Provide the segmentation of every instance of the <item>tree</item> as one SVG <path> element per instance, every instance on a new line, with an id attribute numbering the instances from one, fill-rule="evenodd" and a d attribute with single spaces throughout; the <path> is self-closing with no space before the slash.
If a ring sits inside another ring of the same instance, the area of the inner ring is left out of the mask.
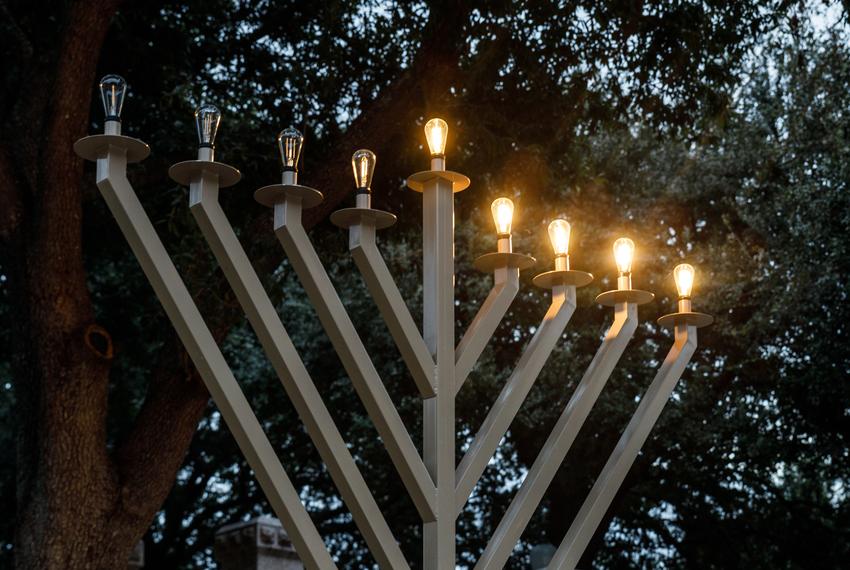
<path id="1" fill-rule="evenodd" d="M 16 329 L 8 332 L 17 429 L 15 565 L 20 568 L 102 568 L 118 566 L 164 502 L 207 405 L 207 395 L 174 337 L 162 340 L 165 321 L 72 150 L 72 142 L 98 126 L 92 88 L 99 73 L 117 71 L 127 76 L 134 90 L 125 113 L 129 131 L 151 142 L 156 155 L 132 175 L 193 290 L 218 340 L 236 343 L 243 318 L 188 222 L 180 193 L 164 193 L 166 165 L 184 158 L 191 146 L 190 107 L 201 100 L 213 100 L 226 110 L 221 159 L 236 161 L 245 174 L 244 189 L 266 183 L 273 164 L 266 144 L 277 127 L 293 121 L 311 137 L 303 176 L 326 193 L 326 200 L 306 221 L 316 225 L 346 197 L 347 154 L 361 145 L 398 160 L 381 162 L 379 185 L 394 187 L 415 165 L 417 121 L 431 112 L 445 115 L 463 134 L 451 148 L 458 165 L 488 188 L 519 186 L 546 199 L 555 195 L 546 188 L 566 171 L 583 181 L 572 166 L 584 134 L 642 116 L 649 127 L 690 136 L 724 118 L 741 58 L 787 7 L 782 4 L 737 3 L 727 6 L 609 3 L 569 3 L 559 9 L 541 1 L 510 5 L 437 2 L 426 5 L 329 3 L 309 6 L 219 2 L 119 3 L 104 1 L 54 3 L 47 19 L 23 2 L 4 3 L 4 41 L 13 55 L 4 72 L 0 158 L 0 208 L 4 296 Z M 262 276 L 280 266 L 277 250 L 269 243 L 268 218 L 244 192 L 227 195 L 225 204 Z M 359 409 L 341 419 L 355 441 L 373 437 Z M 416 203 L 400 192 L 386 192 L 377 205 L 410 214 Z M 320 521 L 323 530 L 351 536 L 351 524 L 341 514 Z M 458 211 L 480 216 L 480 194 L 460 195 Z M 327 364 L 321 380 L 336 389 L 344 383 L 338 369 Z M 385 466 L 384 457 L 371 450 L 357 459 Z M 317 342 L 315 360 L 328 349 Z M 316 231 L 319 242 L 335 239 Z M 286 449 L 301 461 L 298 448 Z"/>

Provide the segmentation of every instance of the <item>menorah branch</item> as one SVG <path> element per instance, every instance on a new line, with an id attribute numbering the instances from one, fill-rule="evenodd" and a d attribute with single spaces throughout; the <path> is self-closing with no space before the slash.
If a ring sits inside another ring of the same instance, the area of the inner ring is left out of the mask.
<path id="1" fill-rule="evenodd" d="M 435 519 L 435 486 L 379 375 L 308 237 L 301 222 L 301 198 L 286 197 L 274 206 L 275 232 L 313 305 L 321 322 L 368 413 L 386 446 L 388 453 L 423 520 L 430 521 Z"/>
<path id="2" fill-rule="evenodd" d="M 550 306 L 540 325 L 524 351 L 514 370 L 488 414 L 457 469 L 456 478 L 456 508 L 458 513 L 461 511 L 501 441 L 552 351 L 560 338 L 576 307 L 576 286 L 559 285 L 552 289 L 552 298 Z"/>
<path id="3" fill-rule="evenodd" d="M 350 226 L 349 246 L 352 256 L 410 372 L 423 398 L 433 397 L 435 393 L 435 363 L 412 317 L 376 244 L 375 223 L 365 220 Z"/>
<path id="4" fill-rule="evenodd" d="M 632 303 L 620 303 L 615 308 L 615 318 L 601 345 L 587 369 L 574 393 L 524 480 L 475 567 L 478 570 L 503 568 L 514 547 L 562 463 L 585 420 L 637 328 L 637 305 Z"/>
<path id="5" fill-rule="evenodd" d="M 126 177 L 128 155 L 136 161 L 147 154 L 136 140 L 116 134 L 103 141 L 90 138 L 76 149 L 82 157 L 97 161 L 97 185 L 173 325 L 221 413 L 224 420 L 256 476 L 272 507 L 285 526 L 299 555 L 307 567 L 318 570 L 336 569 L 335 564 L 270 443 L 201 316 L 193 300 Z"/>
<path id="6" fill-rule="evenodd" d="M 515 267 L 504 266 L 494 270 L 494 285 L 460 342 L 456 348 L 455 379 L 455 392 L 459 391 L 507 311 L 519 290 L 519 269 Z"/>
<path id="7" fill-rule="evenodd" d="M 384 517 L 291 340 L 218 201 L 219 184 L 218 176 L 206 170 L 212 162 L 192 161 L 195 169 L 190 186 L 190 208 L 214 254 L 281 382 L 313 441 L 354 521 L 381 568 L 404 569 L 409 567 Z"/>
<path id="8" fill-rule="evenodd" d="M 573 570 L 594 534 L 661 413 L 697 347 L 697 335 L 696 326 L 682 322 L 675 325 L 675 342 L 617 444 L 613 452 L 559 547 L 548 568 L 552 570 Z"/>

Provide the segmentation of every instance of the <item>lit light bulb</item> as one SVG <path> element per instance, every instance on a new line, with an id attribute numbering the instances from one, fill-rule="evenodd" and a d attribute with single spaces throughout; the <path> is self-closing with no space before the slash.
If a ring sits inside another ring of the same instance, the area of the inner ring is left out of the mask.
<path id="1" fill-rule="evenodd" d="M 195 110 L 195 116 L 196 126 L 200 147 L 214 148 L 214 144 L 221 118 L 221 114 L 218 108 L 212 105 L 204 105 Z"/>
<path id="2" fill-rule="evenodd" d="M 107 121 L 119 121 L 126 92 L 126 81 L 119 75 L 111 74 L 103 77 L 100 82 L 99 86 L 102 98 L 102 101 Z"/>
<path id="3" fill-rule="evenodd" d="M 284 171 L 288 171 L 297 172 L 297 168 L 303 144 L 304 138 L 302 134 L 296 129 L 290 126 L 280 132 L 277 138 L 277 141 Z"/>
<path id="4" fill-rule="evenodd" d="M 425 126 L 425 133 L 431 156 L 444 156 L 445 152 L 448 127 L 447 123 L 443 120 L 438 118 L 433 118 L 428 121 Z"/>
<path id="5" fill-rule="evenodd" d="M 566 256 L 569 252 L 569 243 L 571 230 L 571 226 L 566 220 L 560 219 L 556 219 L 551 222 L 548 227 L 549 238 L 554 252 L 556 256 Z"/>
<path id="6" fill-rule="evenodd" d="M 491 210 L 498 236 L 509 236 L 511 233 L 512 219 L 514 211 L 514 204 L 510 199 L 502 197 L 493 201 L 491 205 Z"/>
<path id="7" fill-rule="evenodd" d="M 614 242 L 613 250 L 616 264 L 621 275 L 627 275 L 631 273 L 632 264 L 634 256 L 635 246 L 634 242 L 628 238 L 620 238 Z"/>
<path id="8" fill-rule="evenodd" d="M 356 188 L 359 190 L 370 191 L 371 187 L 376 160 L 376 154 L 369 150 L 362 149 L 355 152 L 352 157 L 352 165 Z"/>
<path id="9" fill-rule="evenodd" d="M 690 298 L 691 296 L 694 282 L 695 272 L 694 267 L 689 264 L 680 264 L 675 267 L 673 274 L 678 292 L 680 298 Z"/>

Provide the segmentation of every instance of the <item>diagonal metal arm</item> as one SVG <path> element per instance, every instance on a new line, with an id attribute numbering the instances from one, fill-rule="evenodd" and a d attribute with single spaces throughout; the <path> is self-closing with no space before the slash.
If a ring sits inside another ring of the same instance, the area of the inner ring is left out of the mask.
<path id="1" fill-rule="evenodd" d="M 287 197 L 284 202 L 276 204 L 274 210 L 275 232 L 290 260 L 353 384 L 386 446 L 389 454 L 423 520 L 432 522 L 436 517 L 435 511 L 436 491 L 435 486 L 419 454 L 348 315 L 301 223 L 301 203 L 299 198 Z"/>
<path id="2" fill-rule="evenodd" d="M 405 569 L 410 568 L 387 523 L 301 359 L 218 201 L 218 182 L 215 176 L 205 173 L 190 185 L 190 208 L 248 318 L 286 391 L 294 405 L 341 495 L 371 551 L 382 568 Z"/>
<path id="3" fill-rule="evenodd" d="M 355 262 L 362 275 L 401 354 L 423 398 L 435 397 L 435 363 L 412 317 L 376 244 L 376 231 L 374 223 L 365 222 L 351 226 L 349 247 Z"/>
<path id="4" fill-rule="evenodd" d="M 514 299 L 519 289 L 519 268 L 503 267 L 494 271 L 494 286 L 485 301 L 480 308 L 456 349 L 455 380 L 456 392 L 459 391 Z"/>
<path id="5" fill-rule="evenodd" d="M 274 511 L 281 520 L 305 566 L 317 570 L 335 569 L 336 566 L 271 445 L 200 314 L 194 302 L 126 177 L 126 156 L 124 148 L 110 147 L 105 156 L 97 160 L 97 185 L 200 374 L 230 430 L 254 472 Z"/>
<path id="6" fill-rule="evenodd" d="M 697 343 L 696 326 L 680 324 L 675 327 L 675 342 L 619 441 L 549 565 L 550 570 L 573 570 L 594 534 L 661 413 L 672 392 L 696 349 Z"/>
<path id="7" fill-rule="evenodd" d="M 462 460 L 456 471 L 456 513 L 461 511 L 528 393 L 564 330 L 576 307 L 576 287 L 561 285 L 552 289 L 552 301 L 543 321 L 525 350 L 516 367 L 490 411 Z"/>
<path id="8" fill-rule="evenodd" d="M 615 307 L 615 319 L 577 388 L 547 440 L 475 567 L 476 570 L 499 569 L 505 565 L 515 545 L 561 465 L 577 434 L 637 328 L 637 304 L 621 303 Z"/>

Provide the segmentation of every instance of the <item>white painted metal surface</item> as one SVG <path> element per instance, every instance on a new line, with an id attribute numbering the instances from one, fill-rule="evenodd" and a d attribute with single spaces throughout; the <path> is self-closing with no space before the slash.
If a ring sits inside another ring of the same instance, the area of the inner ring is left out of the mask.
<path id="1" fill-rule="evenodd" d="M 375 368 L 338 295 L 320 261 L 301 223 L 301 204 L 298 198 L 288 197 L 274 207 L 275 232 L 313 305 L 321 322 L 368 413 L 382 438 L 390 456 L 423 520 L 434 520 L 436 516 L 435 501 L 436 490 L 425 465 Z"/>
<path id="2" fill-rule="evenodd" d="M 502 568 L 562 463 L 578 432 L 634 333 L 637 327 L 637 305 L 623 303 L 616 307 L 614 321 L 576 390 L 527 475 L 479 560 L 476 569 L 495 569 Z"/>
<path id="3" fill-rule="evenodd" d="M 282 183 L 258 189 L 255 199 L 273 209 L 275 231 L 423 521 L 423 569 L 446 570 L 456 568 L 456 520 L 576 309 L 576 288 L 592 281 L 592 275 L 568 269 L 563 251 L 554 270 L 536 276 L 535 283 L 551 290 L 551 306 L 461 461 L 456 466 L 455 398 L 518 292 L 520 270 L 535 263 L 532 257 L 511 253 L 509 233 L 499 236 L 499 252 L 480 257 L 476 266 L 494 274 L 494 286 L 460 342 L 455 347 L 454 276 L 454 194 L 470 186 L 467 176 L 445 170 L 444 148 L 432 156 L 431 169 L 411 175 L 407 184 L 423 197 L 423 331 L 419 331 L 377 247 L 375 231 L 393 225 L 395 216 L 372 209 L 368 192 L 357 195 L 357 206 L 334 213 L 333 222 L 348 230 L 351 253 L 423 398 L 423 451 L 419 454 L 303 227 L 302 210 L 323 200 L 319 191 L 297 184 L 296 157 L 284 168 Z M 97 184 L 220 411 L 307 568 L 333 569 L 335 564 L 168 255 L 126 177 L 126 163 L 145 159 L 150 149 L 143 142 L 121 135 L 121 122 L 113 118 L 105 122 L 105 134 L 86 137 L 74 145 L 79 155 L 97 162 Z M 171 176 L 190 187 L 190 208 L 200 227 L 365 540 L 380 568 L 404 570 L 410 568 L 364 479 L 218 201 L 219 188 L 239 181 L 237 169 L 213 161 L 214 135 L 200 150 L 198 159 L 172 166 Z M 652 293 L 631 289 L 631 257 L 621 271 L 617 289 L 601 294 L 596 301 L 614 307 L 614 322 L 475 568 L 502 569 L 535 511 L 637 327 L 637 305 L 652 299 Z M 678 312 L 662 317 L 658 323 L 675 328 L 675 343 L 551 562 L 550 569 L 572 569 L 582 555 L 695 350 L 696 328 L 711 323 L 711 316 L 691 312 L 689 287 Z M 282 151 L 301 141 L 288 137 Z M 280 136 L 300 137 L 296 130 L 286 130 Z"/>
<path id="4" fill-rule="evenodd" d="M 563 540 L 549 566 L 550 570 L 573 570 L 591 539 L 663 409 L 678 381 L 695 351 L 697 344 L 696 326 L 685 324 L 675 326 L 675 342 L 625 430 L 613 452 Z"/>
<path id="5" fill-rule="evenodd" d="M 361 533 L 380 565 L 386 568 L 409 568 L 394 537 L 323 401 L 307 371 L 229 222 L 219 204 L 217 180 L 200 169 L 190 185 L 190 208 L 197 221 L 281 381 L 328 469 L 331 476 Z"/>
<path id="6" fill-rule="evenodd" d="M 456 349 L 455 380 L 455 392 L 459 391 L 510 306 L 519 290 L 519 268 L 501 267 L 494 270 L 494 286 L 486 299 L 480 308 Z"/>
<path id="7" fill-rule="evenodd" d="M 191 358 L 215 402 L 224 420 L 250 465 L 277 516 L 281 519 L 306 567 L 313 569 L 332 569 L 336 566 L 271 445 L 190 295 L 126 177 L 126 150 L 119 141 L 111 143 L 97 159 L 97 185 Z"/>
<path id="8" fill-rule="evenodd" d="M 552 289 L 552 300 L 549 310 L 523 353 L 516 367 L 490 411 L 457 469 L 457 480 L 456 499 L 458 512 L 462 509 L 507 430 L 563 332 L 576 307 L 576 291 L 574 286 L 558 286 Z"/>
<path id="9" fill-rule="evenodd" d="M 455 537 L 454 482 L 456 444 L 455 419 L 454 264 L 454 198 L 452 181 L 436 176 L 424 182 L 423 193 L 423 291 L 424 297 L 423 336 L 436 364 L 436 395 L 423 401 L 423 453 L 426 465 L 437 489 L 436 521 L 424 524 L 423 556 L 425 570 L 441 570 L 455 568 Z"/>

